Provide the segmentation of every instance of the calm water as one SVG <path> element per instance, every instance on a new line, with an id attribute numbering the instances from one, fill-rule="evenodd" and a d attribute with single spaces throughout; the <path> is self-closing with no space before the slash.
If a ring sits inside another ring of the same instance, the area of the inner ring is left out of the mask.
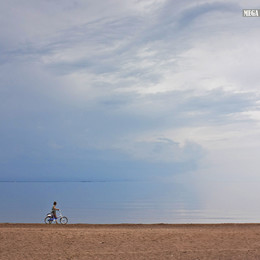
<path id="1" fill-rule="evenodd" d="M 240 222 L 257 222 L 260 217 L 260 207 L 258 203 L 260 196 L 259 188 L 259 183 L 206 183 L 198 185 L 192 185 L 180 183 L 166 182 L 1 182 L 0 185 L 0 222 L 5 222 L 42 223 L 46 213 L 50 211 L 52 204 L 55 199 L 58 203 L 58 207 L 62 209 L 62 213 L 68 217 L 70 223 L 217 223 Z"/>

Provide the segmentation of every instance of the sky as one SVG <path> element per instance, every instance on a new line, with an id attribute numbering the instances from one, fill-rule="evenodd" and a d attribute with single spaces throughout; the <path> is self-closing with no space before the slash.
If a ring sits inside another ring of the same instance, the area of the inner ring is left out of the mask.
<path id="1" fill-rule="evenodd" d="M 242 17 L 242 9 L 260 8 L 259 1 L 247 0 L 206 1 L 158 0 L 61 0 L 13 0 L 1 2 L 0 21 L 0 180 L 128 180 L 190 178 L 218 180 L 229 180 L 260 181 L 260 161 L 258 157 L 260 150 L 259 72 L 260 62 L 260 17 Z"/>

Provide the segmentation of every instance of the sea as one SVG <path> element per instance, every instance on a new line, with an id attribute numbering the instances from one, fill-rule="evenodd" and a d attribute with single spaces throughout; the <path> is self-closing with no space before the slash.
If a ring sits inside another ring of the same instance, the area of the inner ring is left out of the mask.
<path id="1" fill-rule="evenodd" d="M 260 219 L 260 207 L 258 203 L 260 198 L 259 183 L 231 182 L 217 182 L 193 183 L 157 180 L 153 181 L 140 181 L 115 180 L 111 181 L 0 181 L 0 223 L 43 223 L 46 214 L 50 212 L 53 203 L 55 200 L 63 215 L 67 217 L 70 223 L 108 224 L 127 223 L 141 223 L 145 224 L 158 223 L 171 223 L 176 224 L 185 223 L 257 223 Z"/>

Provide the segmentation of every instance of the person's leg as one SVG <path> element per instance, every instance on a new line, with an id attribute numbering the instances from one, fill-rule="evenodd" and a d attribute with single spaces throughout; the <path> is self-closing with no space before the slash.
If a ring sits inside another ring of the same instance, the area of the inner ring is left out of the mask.
<path id="1" fill-rule="evenodd" d="M 58 224 L 57 220 L 56 211 L 54 214 L 54 219 L 56 223 L 57 224 Z"/>

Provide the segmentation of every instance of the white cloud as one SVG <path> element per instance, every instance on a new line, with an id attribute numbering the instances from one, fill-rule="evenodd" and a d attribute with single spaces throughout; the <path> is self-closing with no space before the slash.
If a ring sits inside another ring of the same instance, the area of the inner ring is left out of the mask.
<path id="1" fill-rule="evenodd" d="M 132 1 L 110 0 L 112 1 L 29 1 L 25 4 L 15 1 L 3 3 L 0 32 L 2 36 L 0 42 L 3 52 L 0 70 L 2 101 L 1 117 L 7 124 L 3 130 L 5 134 L 8 127 L 15 133 L 21 129 L 31 132 L 41 129 L 38 138 L 43 139 L 45 144 L 61 152 L 69 147 L 74 147 L 76 155 L 85 149 L 102 150 L 117 149 L 139 160 L 170 162 L 198 160 L 197 154 L 204 146 L 209 151 L 218 148 L 234 147 L 239 138 L 241 147 L 251 144 L 253 139 L 258 136 L 257 124 L 259 124 L 259 90 L 258 85 L 259 51 L 258 20 L 242 18 L 241 9 L 249 4 L 245 0 L 238 5 L 235 1 L 164 1 L 160 0 Z M 249 134 L 244 134 L 237 129 L 242 129 Z M 193 154 L 186 154 L 188 149 Z"/>

